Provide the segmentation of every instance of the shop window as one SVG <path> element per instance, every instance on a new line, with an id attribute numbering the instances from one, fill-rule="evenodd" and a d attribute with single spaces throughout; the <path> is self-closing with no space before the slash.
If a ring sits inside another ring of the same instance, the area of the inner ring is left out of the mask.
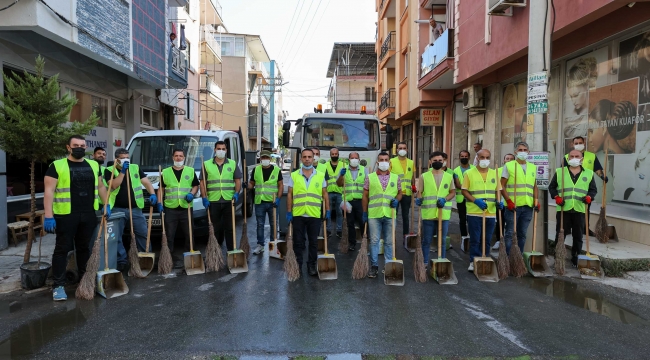
<path id="1" fill-rule="evenodd" d="M 108 99 L 97 96 L 73 89 L 68 89 L 69 96 L 76 98 L 77 102 L 73 107 L 70 114 L 70 122 L 78 122 L 85 123 L 94 111 L 99 119 L 96 126 L 106 128 L 108 119 Z"/>

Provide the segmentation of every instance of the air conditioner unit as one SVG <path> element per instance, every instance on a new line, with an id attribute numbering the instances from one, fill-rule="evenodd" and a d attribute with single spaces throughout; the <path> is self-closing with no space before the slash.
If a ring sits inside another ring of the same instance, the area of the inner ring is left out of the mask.
<path id="1" fill-rule="evenodd" d="M 512 13 L 506 13 L 507 10 L 512 7 L 526 7 L 526 0 L 489 0 L 488 7 L 488 15 L 501 16 L 512 16 Z"/>
<path id="2" fill-rule="evenodd" d="M 469 87 L 464 89 L 463 90 L 463 108 L 466 110 L 470 110 L 474 109 L 483 108 L 484 105 L 483 100 L 483 91 L 482 86 L 478 85 L 473 85 Z"/>

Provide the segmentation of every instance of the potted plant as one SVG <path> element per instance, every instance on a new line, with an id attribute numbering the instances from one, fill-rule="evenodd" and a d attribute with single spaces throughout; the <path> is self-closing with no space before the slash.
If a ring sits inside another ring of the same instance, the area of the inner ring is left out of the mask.
<path id="1" fill-rule="evenodd" d="M 43 287 L 51 265 L 41 261 L 41 242 L 39 242 L 39 252 L 38 261 L 31 263 L 32 244 L 35 238 L 34 225 L 36 206 L 35 181 L 35 170 L 36 162 L 44 162 L 66 155 L 66 144 L 70 136 L 77 134 L 87 134 L 95 125 L 98 119 L 94 112 L 85 123 L 74 122 L 68 125 L 69 115 L 77 100 L 66 94 L 59 96 L 58 74 L 46 78 L 44 70 L 45 60 L 38 55 L 35 66 L 36 74 L 31 74 L 25 71 L 22 77 L 13 72 L 11 76 L 3 75 L 5 90 L 4 95 L 0 94 L 0 148 L 13 157 L 30 162 L 30 176 L 31 212 L 28 231 L 28 237 L 24 257 L 24 262 L 21 266 L 21 283 L 24 288 L 31 289 Z"/>

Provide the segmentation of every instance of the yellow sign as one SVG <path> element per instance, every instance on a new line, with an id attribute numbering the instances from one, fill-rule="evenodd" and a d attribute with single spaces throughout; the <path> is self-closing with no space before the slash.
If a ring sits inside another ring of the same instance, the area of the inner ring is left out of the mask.
<path id="1" fill-rule="evenodd" d="M 443 126 L 444 109 L 420 109 L 420 116 L 421 126 Z"/>

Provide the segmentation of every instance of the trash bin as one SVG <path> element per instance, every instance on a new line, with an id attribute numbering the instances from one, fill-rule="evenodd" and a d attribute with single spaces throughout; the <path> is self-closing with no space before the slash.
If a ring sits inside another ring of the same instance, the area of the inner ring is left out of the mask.
<path id="1" fill-rule="evenodd" d="M 122 236 L 116 232 L 120 227 L 120 222 L 125 221 L 126 215 L 125 213 L 117 213 L 111 215 L 107 222 L 108 242 L 108 264 L 110 269 L 117 269 L 117 259 L 118 239 Z M 100 261 L 98 270 L 104 270 L 105 266 L 104 257 L 104 234 L 107 233 L 102 230 L 103 233 L 100 238 Z M 93 233 L 90 245 L 91 249 L 97 237 L 97 233 L 101 223 L 101 216 L 98 216 L 98 224 Z"/>

